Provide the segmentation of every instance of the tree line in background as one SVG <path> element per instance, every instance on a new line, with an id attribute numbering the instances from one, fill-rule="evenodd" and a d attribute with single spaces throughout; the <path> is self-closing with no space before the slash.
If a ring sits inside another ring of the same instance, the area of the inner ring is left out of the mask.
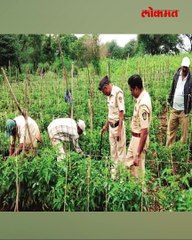
<path id="1" fill-rule="evenodd" d="M 166 34 L 162 35 L 152 34 L 141 34 L 137 36 L 137 40 L 130 40 L 124 47 L 120 47 L 114 40 L 105 44 L 100 44 L 98 34 L 83 35 L 81 38 L 77 38 L 74 34 L 61 34 L 59 38 L 64 56 L 65 67 L 69 70 L 72 62 L 74 62 L 79 68 L 84 67 L 88 64 L 92 63 L 97 74 L 100 72 L 99 61 L 102 58 L 125 59 L 140 55 L 149 54 L 153 55 L 160 54 L 176 54 L 182 51 L 192 52 L 192 34 Z M 62 68 L 62 63 L 58 46 L 58 36 L 54 35 L 49 35 L 31 34 L 27 35 L 21 34 L 0 34 L 0 65 L 9 69 L 9 67 L 16 67 L 21 74 L 24 70 L 23 66 L 31 72 L 37 71 L 39 69 L 49 70 L 51 66 L 52 72 Z M 183 40 L 184 37 L 189 39 L 190 44 L 187 49 Z"/>

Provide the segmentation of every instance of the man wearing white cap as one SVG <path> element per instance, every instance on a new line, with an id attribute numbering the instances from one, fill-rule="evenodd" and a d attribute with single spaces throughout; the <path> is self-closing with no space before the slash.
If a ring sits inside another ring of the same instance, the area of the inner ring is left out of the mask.
<path id="1" fill-rule="evenodd" d="M 176 132 L 179 125 L 181 129 L 181 140 L 182 144 L 187 142 L 188 130 L 188 114 L 190 113 L 192 100 L 191 98 L 192 94 L 192 76 L 189 69 L 190 65 L 190 60 L 188 57 L 184 57 L 181 64 L 181 67 L 179 68 L 174 76 L 171 89 L 168 100 L 168 104 L 169 104 L 171 108 L 170 111 L 170 115 L 167 132 L 167 140 L 166 144 L 167 146 L 171 146 L 174 142 L 176 137 Z"/>
<path id="2" fill-rule="evenodd" d="M 84 121 L 82 120 L 78 120 L 77 124 L 74 119 L 68 118 L 59 118 L 54 120 L 49 124 L 48 129 L 49 139 L 50 137 L 53 146 L 57 146 L 57 150 L 59 155 L 57 158 L 57 162 L 65 158 L 64 143 L 65 142 L 72 142 L 77 153 L 82 153 L 82 151 L 79 145 L 78 141 L 79 137 L 82 133 L 85 135 L 85 128 L 86 126 Z"/>

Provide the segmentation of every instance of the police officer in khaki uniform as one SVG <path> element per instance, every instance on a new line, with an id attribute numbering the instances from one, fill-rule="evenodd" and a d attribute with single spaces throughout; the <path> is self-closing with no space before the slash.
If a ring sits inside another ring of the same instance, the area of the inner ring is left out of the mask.
<path id="1" fill-rule="evenodd" d="M 135 99 L 135 103 L 133 115 L 132 119 L 131 124 L 132 137 L 129 145 L 125 165 L 130 167 L 132 175 L 138 178 L 143 178 L 145 173 L 145 153 L 147 148 L 149 144 L 149 128 L 151 120 L 152 114 L 151 98 L 148 93 L 143 87 L 143 83 L 141 77 L 138 75 L 132 75 L 128 80 L 128 84 L 132 95 Z"/>
<path id="2" fill-rule="evenodd" d="M 99 85 L 99 89 L 103 94 L 107 96 L 108 110 L 108 118 L 106 122 L 101 131 L 101 135 L 102 134 L 109 128 L 109 129 L 110 152 L 111 158 L 114 162 L 114 166 L 111 170 L 111 175 L 114 180 L 116 177 L 117 166 L 119 162 L 124 162 L 126 155 L 126 138 L 125 134 L 124 117 L 125 109 L 124 100 L 124 96 L 122 90 L 118 87 L 111 84 L 109 79 L 107 75 L 100 81 Z"/>

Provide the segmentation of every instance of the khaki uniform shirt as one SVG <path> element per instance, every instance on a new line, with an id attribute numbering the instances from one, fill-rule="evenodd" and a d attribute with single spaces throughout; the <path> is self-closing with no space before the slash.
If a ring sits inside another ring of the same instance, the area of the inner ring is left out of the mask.
<path id="1" fill-rule="evenodd" d="M 125 113 L 125 109 L 124 100 L 123 92 L 120 88 L 116 86 L 112 86 L 112 87 L 111 95 L 107 97 L 108 110 L 109 110 L 108 114 L 108 118 L 109 122 L 116 123 L 119 119 L 119 112 L 122 111 Z"/>
<path id="2" fill-rule="evenodd" d="M 131 128 L 132 132 L 137 133 L 141 133 L 141 129 L 149 128 L 152 116 L 152 112 L 151 99 L 148 93 L 144 90 L 143 90 L 140 95 L 135 101 L 135 103 L 133 115 L 131 123 Z"/>
<path id="3" fill-rule="evenodd" d="M 22 144 L 25 142 L 28 146 L 28 143 L 30 146 L 32 140 L 33 145 L 37 143 L 35 142 L 38 140 L 40 140 L 40 133 L 39 128 L 37 124 L 32 118 L 28 117 L 27 120 L 28 120 L 29 132 L 28 130 L 26 124 L 25 118 L 21 115 L 13 119 L 16 121 L 17 131 L 17 136 L 19 140 L 19 143 Z M 15 144 L 14 143 L 16 139 L 15 138 L 11 136 L 11 144 Z M 30 131 L 30 136 L 29 138 L 29 133 Z M 31 136 L 31 141 L 30 139 Z"/>

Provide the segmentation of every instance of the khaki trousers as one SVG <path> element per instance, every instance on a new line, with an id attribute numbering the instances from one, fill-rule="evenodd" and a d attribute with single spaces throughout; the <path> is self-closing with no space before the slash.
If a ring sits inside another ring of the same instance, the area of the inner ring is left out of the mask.
<path id="1" fill-rule="evenodd" d="M 128 150 L 125 163 L 123 164 L 126 166 L 131 169 L 130 170 L 132 175 L 137 178 L 142 178 L 143 180 L 145 173 L 145 149 L 141 154 L 141 156 L 140 165 L 138 166 L 133 165 L 133 162 L 136 157 L 137 152 L 140 140 L 140 137 L 136 137 L 132 136 L 128 149 Z M 150 140 L 147 140 L 147 145 L 149 141 Z"/>
<path id="2" fill-rule="evenodd" d="M 122 126 L 121 136 L 121 140 L 119 141 L 117 141 L 117 135 L 118 127 L 112 128 L 109 125 L 109 133 L 110 151 L 111 158 L 114 162 L 114 167 L 111 168 L 111 175 L 112 179 L 116 179 L 116 177 L 117 167 L 119 162 L 123 163 L 125 159 L 126 155 L 126 140 L 125 129 L 124 122 Z"/>
<path id="3" fill-rule="evenodd" d="M 181 139 L 180 139 L 182 143 L 186 143 L 187 142 L 188 132 L 188 115 L 186 115 L 185 116 L 184 111 L 179 111 L 172 109 L 171 108 L 170 114 L 168 126 L 167 133 L 167 139 L 166 146 L 171 146 L 175 141 L 176 136 L 176 132 L 178 128 L 179 124 L 180 125 L 181 131 Z"/>

